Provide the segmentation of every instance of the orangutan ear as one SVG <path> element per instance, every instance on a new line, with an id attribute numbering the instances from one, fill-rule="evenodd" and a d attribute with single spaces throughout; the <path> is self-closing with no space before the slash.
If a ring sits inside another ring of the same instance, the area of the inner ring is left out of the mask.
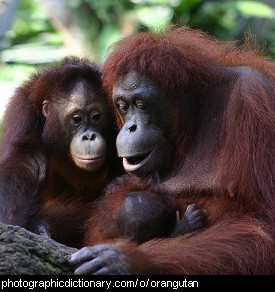
<path id="1" fill-rule="evenodd" d="M 49 109 L 50 107 L 49 102 L 48 100 L 44 100 L 42 104 L 42 113 L 44 117 L 47 117 L 49 113 Z"/>

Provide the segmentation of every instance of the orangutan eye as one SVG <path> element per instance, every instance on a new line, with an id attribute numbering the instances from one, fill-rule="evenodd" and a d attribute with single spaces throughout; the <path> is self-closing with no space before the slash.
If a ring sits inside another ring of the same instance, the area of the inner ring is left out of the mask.
<path id="1" fill-rule="evenodd" d="M 128 109 L 129 105 L 125 102 L 122 100 L 118 100 L 116 103 L 116 107 L 120 110 L 125 111 Z"/>
<path id="2" fill-rule="evenodd" d="M 97 112 L 95 112 L 94 114 L 93 112 L 92 119 L 92 120 L 96 122 L 100 121 L 102 117 L 101 113 Z"/>
<path id="3" fill-rule="evenodd" d="M 143 100 L 139 99 L 138 98 L 135 102 L 136 106 L 141 109 L 145 109 L 146 108 L 146 104 Z"/>
<path id="4" fill-rule="evenodd" d="M 78 125 L 82 120 L 82 117 L 79 115 L 75 115 L 72 117 L 72 121 L 74 125 Z"/>

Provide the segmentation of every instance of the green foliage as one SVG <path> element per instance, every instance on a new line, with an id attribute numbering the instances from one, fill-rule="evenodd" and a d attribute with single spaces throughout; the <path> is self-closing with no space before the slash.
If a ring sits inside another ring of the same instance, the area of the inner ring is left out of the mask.
<path id="1" fill-rule="evenodd" d="M 0 62 L 0 80 L 6 82 L 14 81 L 19 82 L 21 82 L 26 79 L 26 77 L 31 73 L 35 71 L 34 66 L 27 65 L 23 64 L 11 64 L 13 65 L 1 64 Z"/>
<path id="2" fill-rule="evenodd" d="M 231 3 L 232 8 L 234 8 L 243 15 L 247 17 L 257 17 L 268 18 L 272 19 L 275 15 L 274 9 L 273 9 L 269 6 L 261 2 L 253 1 L 236 1 L 235 3 Z"/>
<path id="3" fill-rule="evenodd" d="M 268 47 L 267 54 L 274 54 L 275 9 L 260 1 L 248 1 L 244 0 L 234 1 L 225 0 L 221 1 L 199 0 L 125 0 L 121 1 L 115 0 L 106 0 L 102 1 L 88 0 L 70 0 L 66 2 L 77 15 L 83 30 L 97 49 L 100 61 L 104 60 L 105 51 L 110 42 L 105 40 L 116 40 L 130 33 L 134 33 L 141 30 L 155 30 L 170 24 L 188 25 L 192 27 L 201 29 L 223 40 L 229 40 L 242 38 L 247 31 L 256 32 L 258 28 L 259 21 L 264 21 L 266 24 L 262 26 L 262 31 L 257 32 L 259 34 L 258 41 L 262 42 L 262 46 Z"/>
<path id="4" fill-rule="evenodd" d="M 183 17 L 189 17 L 189 21 L 188 24 L 194 27 L 202 29 L 218 37 L 219 39 L 228 40 L 239 38 L 249 29 L 253 31 L 255 27 L 255 19 L 256 17 L 273 21 L 273 26 L 275 26 L 274 18 L 275 14 L 275 10 L 271 7 L 258 1 L 195 1 L 199 3 L 195 7 L 193 6 L 192 10 L 184 11 L 177 11 L 177 14 Z"/>
<path id="5" fill-rule="evenodd" d="M 33 0 L 21 0 L 19 7 L 14 18 L 12 29 L 8 33 L 8 37 L 13 45 L 25 43 L 41 43 L 51 45 L 62 45 L 62 39 L 58 33 L 55 30 L 50 21 L 48 16 L 43 9 L 41 2 Z"/>
<path id="6" fill-rule="evenodd" d="M 247 30 L 253 34 L 257 34 L 261 46 L 267 48 L 266 53 L 275 56 L 275 9 L 264 3 L 271 3 L 263 0 L 254 1 L 242 0 L 225 0 L 221 1 L 215 0 L 99 0 L 64 0 L 67 11 L 77 23 L 76 24 L 80 29 L 81 36 L 76 34 L 75 39 L 84 38 L 83 46 L 92 48 L 89 52 L 83 50 L 80 55 L 90 55 L 100 62 L 104 61 L 107 49 L 110 44 L 123 37 L 144 30 L 154 30 L 165 27 L 170 24 L 188 25 L 192 27 L 201 29 L 223 40 L 229 40 L 242 38 Z M 6 36 L 12 46 L 20 44 L 36 44 L 40 46 L 62 46 L 64 38 L 61 32 L 57 32 L 42 5 L 43 0 L 21 0 L 19 8 L 14 18 L 13 24 Z M 37 55 L 42 50 L 37 49 Z M 60 57 L 57 53 L 56 59 Z"/>

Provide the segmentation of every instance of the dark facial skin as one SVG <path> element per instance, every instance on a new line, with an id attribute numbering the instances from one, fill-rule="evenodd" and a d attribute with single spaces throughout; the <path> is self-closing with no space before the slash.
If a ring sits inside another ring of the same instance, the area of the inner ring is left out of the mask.
<path id="1" fill-rule="evenodd" d="M 54 102 L 46 100 L 43 103 L 43 108 L 42 112 L 45 117 L 50 119 L 50 113 L 54 112 L 54 114 L 58 116 L 61 126 L 63 134 L 67 139 L 63 139 L 65 144 L 64 147 L 64 152 L 67 151 L 75 165 L 84 170 L 89 171 L 94 171 L 102 167 L 106 161 L 108 149 L 104 134 L 107 130 L 108 120 L 108 114 L 107 105 L 99 99 L 95 90 L 84 81 L 79 80 L 75 85 L 73 89 L 66 98 L 61 100 L 58 104 Z M 70 141 L 69 145 L 64 141 Z"/>
<path id="2" fill-rule="evenodd" d="M 152 174 L 156 171 L 161 174 L 169 164 L 172 151 L 171 142 L 169 139 L 171 132 L 171 118 L 167 110 L 171 105 L 157 86 L 149 78 L 134 71 L 132 71 L 120 78 L 114 87 L 113 94 L 113 100 L 124 124 L 117 138 L 116 144 L 119 157 L 123 157 L 123 165 L 126 171 L 141 177 Z"/>

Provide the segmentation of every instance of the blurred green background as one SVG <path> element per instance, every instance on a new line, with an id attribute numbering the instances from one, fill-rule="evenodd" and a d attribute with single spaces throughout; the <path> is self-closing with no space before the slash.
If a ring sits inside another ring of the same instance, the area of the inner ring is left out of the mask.
<path id="1" fill-rule="evenodd" d="M 198 28 L 213 35 L 222 40 L 244 39 L 244 35 L 248 32 L 256 39 L 265 54 L 275 58 L 275 0 L 240 1 L 180 0 L 48 0 L 0 0 L 0 85 L 1 89 L 0 100 L 0 120 L 5 108 L 6 102 L 13 92 L 15 87 L 19 85 L 38 65 L 51 63 L 67 55 L 87 56 L 99 63 L 103 62 L 106 56 L 106 50 L 110 44 L 121 38 L 143 30 L 157 30 L 171 24 L 189 25 L 194 28 Z"/>

